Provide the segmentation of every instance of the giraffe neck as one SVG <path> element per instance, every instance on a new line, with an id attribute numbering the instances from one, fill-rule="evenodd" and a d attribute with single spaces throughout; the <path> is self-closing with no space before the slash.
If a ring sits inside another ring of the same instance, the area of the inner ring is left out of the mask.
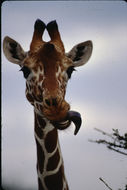
<path id="1" fill-rule="evenodd" d="M 49 121 L 38 114 L 37 113 L 33 113 L 35 114 L 35 139 L 37 147 L 37 164 L 38 184 L 38 189 L 41 190 L 69 190 L 68 187 L 66 179 L 64 173 L 64 169 L 63 160 L 61 152 L 58 138 L 58 134 L 57 130 Z"/>

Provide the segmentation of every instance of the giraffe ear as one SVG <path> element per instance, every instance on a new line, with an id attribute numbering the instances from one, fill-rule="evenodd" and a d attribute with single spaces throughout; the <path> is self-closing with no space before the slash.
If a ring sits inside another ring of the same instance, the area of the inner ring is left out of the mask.
<path id="1" fill-rule="evenodd" d="M 11 62 L 17 64 L 22 65 L 22 62 L 26 56 L 27 53 L 25 52 L 24 51 L 20 45 L 19 43 L 7 36 L 6 36 L 3 41 L 3 51 L 7 59 Z"/>
<path id="2" fill-rule="evenodd" d="M 74 67 L 77 67 L 83 65 L 88 61 L 91 56 L 93 47 L 92 42 L 93 41 L 85 41 L 87 42 L 83 42 L 76 45 L 71 49 L 71 51 L 66 54 L 68 58 L 69 56 L 70 60 L 71 58 L 74 64 Z"/>

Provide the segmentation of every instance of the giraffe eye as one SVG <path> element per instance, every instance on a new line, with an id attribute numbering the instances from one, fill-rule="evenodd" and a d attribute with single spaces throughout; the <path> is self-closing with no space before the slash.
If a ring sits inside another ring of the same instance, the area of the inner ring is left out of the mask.
<path id="1" fill-rule="evenodd" d="M 27 78 L 31 72 L 29 68 L 25 66 L 23 66 L 20 71 L 23 71 L 24 78 L 26 78 L 27 80 Z"/>
<path id="2" fill-rule="evenodd" d="M 70 66 L 67 70 L 68 71 L 66 71 L 69 79 L 70 79 L 73 71 L 75 71 L 75 70 L 74 66 Z"/>

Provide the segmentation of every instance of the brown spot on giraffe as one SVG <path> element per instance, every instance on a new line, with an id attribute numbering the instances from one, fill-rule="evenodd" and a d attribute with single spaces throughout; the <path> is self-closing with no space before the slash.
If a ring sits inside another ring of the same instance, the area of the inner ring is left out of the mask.
<path id="1" fill-rule="evenodd" d="M 39 115 L 37 115 L 37 120 L 40 128 L 45 128 L 46 124 L 45 120 Z"/>
<path id="2" fill-rule="evenodd" d="M 50 171 L 56 169 L 59 163 L 60 159 L 60 156 L 58 148 L 55 153 L 51 158 L 50 156 L 47 166 L 47 171 Z"/>
<path id="3" fill-rule="evenodd" d="M 45 146 L 48 153 L 49 153 L 53 152 L 57 145 L 57 141 L 58 137 L 57 130 L 55 129 L 51 131 L 47 134 L 47 135 L 45 139 Z"/>
<path id="4" fill-rule="evenodd" d="M 62 166 L 61 166 L 57 173 L 53 175 L 48 175 L 50 176 L 45 177 L 45 183 L 47 187 L 48 190 L 59 190 L 63 188 L 63 175 L 61 174 L 64 174 L 60 171 L 62 171 Z"/>
<path id="5" fill-rule="evenodd" d="M 39 76 L 39 82 L 43 81 L 43 75 L 41 73 Z"/>
<path id="6" fill-rule="evenodd" d="M 44 128 L 46 124 L 44 120 L 41 119 L 41 123 L 39 123 L 39 116 L 37 116 L 36 112 L 35 115 L 35 132 L 37 136 L 41 139 L 42 139 L 44 134 L 42 128 L 43 127 Z"/>
<path id="7" fill-rule="evenodd" d="M 27 93 L 26 96 L 28 100 L 28 101 L 33 102 L 33 98 L 31 94 Z"/>

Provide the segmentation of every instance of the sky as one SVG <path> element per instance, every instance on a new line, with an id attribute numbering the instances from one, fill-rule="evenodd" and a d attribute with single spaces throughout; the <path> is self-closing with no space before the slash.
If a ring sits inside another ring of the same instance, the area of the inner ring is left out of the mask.
<path id="1" fill-rule="evenodd" d="M 6 35 L 9 36 L 19 42 L 26 52 L 29 50 L 29 46 L 33 35 L 33 27 L 37 17 L 47 23 L 53 20 L 57 21 L 63 42 L 67 53 L 77 43 L 89 40 L 93 41 L 93 52 L 91 57 L 87 64 L 77 69 L 68 83 L 66 95 L 66 100 L 70 103 L 71 109 L 81 112 L 83 123 L 80 131 L 77 137 L 73 135 L 74 130 L 73 126 L 63 132 L 59 132 L 60 142 L 64 160 L 66 175 L 69 184 L 70 190 L 82 190 L 87 189 L 106 190 L 105 185 L 98 179 L 101 177 L 106 180 L 113 190 L 124 187 L 127 182 L 127 160 L 125 156 L 108 150 L 102 145 L 93 144 L 88 141 L 90 139 L 98 139 L 104 137 L 93 129 L 98 128 L 111 133 L 113 128 L 118 129 L 122 135 L 127 131 L 127 39 L 127 3 L 123 1 L 14 1 L 5 1 L 2 5 L 2 17 L 1 21 L 2 27 L 2 42 Z M 18 66 L 7 61 L 2 52 L 2 174 L 3 186 L 19 190 L 37 190 L 36 157 L 36 148 L 34 138 L 34 126 L 33 109 L 25 97 L 25 81 L 21 73 Z M 44 38 L 47 42 L 50 39 L 45 31 Z"/>

